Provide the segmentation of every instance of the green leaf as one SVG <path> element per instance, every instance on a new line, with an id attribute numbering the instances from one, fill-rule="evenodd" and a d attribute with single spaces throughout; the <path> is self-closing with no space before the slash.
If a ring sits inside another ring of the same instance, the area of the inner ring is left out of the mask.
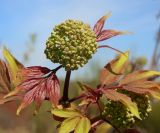
<path id="1" fill-rule="evenodd" d="M 77 125 L 74 133 L 88 133 L 89 132 L 91 128 L 91 124 L 89 119 L 85 117 L 82 117 L 80 121 L 79 121 Z"/>
<path id="2" fill-rule="evenodd" d="M 69 118 L 63 121 L 59 130 L 59 133 L 69 133 L 74 130 L 77 125 L 77 124 L 80 120 L 80 117 L 72 117 L 74 118 Z"/>
<path id="3" fill-rule="evenodd" d="M 19 83 L 19 79 L 17 77 L 17 72 L 21 69 L 25 67 L 14 57 L 6 47 L 4 47 L 3 52 L 4 57 L 8 64 L 8 66 L 10 74 L 11 77 L 14 85 L 18 84 Z"/>
<path id="4" fill-rule="evenodd" d="M 102 91 L 108 99 L 115 101 L 119 101 L 123 104 L 130 110 L 133 115 L 140 119 L 141 119 L 139 115 L 138 108 L 136 103 L 132 102 L 131 98 L 127 96 L 124 94 L 120 93 L 115 90 L 108 89 L 108 90 L 103 89 Z"/>
<path id="5" fill-rule="evenodd" d="M 81 113 L 76 110 L 72 109 L 54 109 L 51 111 L 53 115 L 54 114 L 55 116 L 64 117 L 62 118 L 67 118 L 72 117 L 81 116 Z"/>
<path id="6" fill-rule="evenodd" d="M 107 133 L 111 132 L 112 126 L 107 123 L 104 123 L 100 124 L 100 125 L 96 127 L 96 129 L 95 133 Z"/>

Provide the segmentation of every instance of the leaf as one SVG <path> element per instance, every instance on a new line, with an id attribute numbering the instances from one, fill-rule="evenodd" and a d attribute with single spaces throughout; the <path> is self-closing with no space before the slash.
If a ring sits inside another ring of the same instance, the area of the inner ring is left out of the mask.
<path id="1" fill-rule="evenodd" d="M 99 19 L 95 25 L 93 29 L 93 31 L 96 33 L 97 37 L 102 30 L 105 22 L 105 21 L 111 14 L 111 12 L 108 13 Z"/>
<path id="2" fill-rule="evenodd" d="M 155 98 L 160 100 L 160 90 L 157 88 L 151 88 L 145 89 L 147 88 L 143 89 L 145 88 L 138 88 L 134 87 L 124 86 L 123 89 L 125 90 L 139 94 L 145 94 L 150 95 Z"/>
<path id="3" fill-rule="evenodd" d="M 60 98 L 60 84 L 58 79 L 54 73 L 52 76 L 48 77 L 47 81 L 46 82 L 47 90 L 46 88 L 46 93 L 48 96 L 51 102 L 54 106 L 58 106 Z"/>
<path id="4" fill-rule="evenodd" d="M 51 111 L 53 115 L 54 114 L 56 116 L 57 116 L 65 118 L 74 117 L 81 116 L 81 113 L 74 109 L 54 109 Z"/>
<path id="5" fill-rule="evenodd" d="M 125 69 L 125 65 L 127 64 L 128 56 L 129 56 L 129 52 L 125 52 L 124 54 L 121 54 L 115 59 L 110 62 L 101 70 L 100 75 L 100 82 L 102 85 L 109 84 L 110 84 L 117 81 L 119 78 L 121 76 L 119 75 L 123 73 Z M 112 70 L 112 71 L 110 70 L 111 68 Z"/>
<path id="6" fill-rule="evenodd" d="M 33 66 L 31 67 L 24 68 L 18 73 L 21 74 L 23 76 L 23 80 L 34 78 L 38 78 L 45 75 L 46 74 L 50 72 L 51 72 L 51 70 L 45 67 L 37 66 Z"/>
<path id="7" fill-rule="evenodd" d="M 10 79 L 8 69 L 5 62 L 1 60 L 0 61 L 0 90 L 5 93 L 8 93 L 11 89 L 11 84 L 10 81 L 11 83 Z"/>
<path id="8" fill-rule="evenodd" d="M 95 133 L 109 133 L 111 131 L 112 127 L 112 126 L 107 123 L 103 123 L 97 127 Z"/>
<path id="9" fill-rule="evenodd" d="M 120 35 L 126 34 L 130 33 L 126 31 L 122 31 L 110 30 L 104 30 L 100 32 L 98 36 L 96 41 L 98 42 L 101 41 L 106 40 L 115 36 Z"/>
<path id="10" fill-rule="evenodd" d="M 51 74 L 46 77 L 34 78 L 28 79 L 23 82 L 16 88 L 15 93 L 13 92 L 12 91 L 13 95 L 15 95 L 17 90 L 18 93 L 18 91 L 25 92 L 25 94 L 22 102 L 17 111 L 17 115 L 19 115 L 20 111 L 30 104 L 35 100 L 36 106 L 37 111 L 39 109 L 41 105 L 43 100 L 45 100 L 45 98 L 48 98 L 50 101 L 55 107 L 58 106 L 60 97 L 60 86 L 59 81 L 55 74 L 53 73 L 49 73 Z M 11 94 L 7 94 L 10 96 L 11 96 Z"/>
<path id="11" fill-rule="evenodd" d="M 0 99 L 0 105 L 5 104 L 3 103 L 9 102 L 23 98 L 21 97 L 23 96 L 16 95 L 12 97 L 6 98 L 4 97 L 11 92 L 12 89 L 13 91 L 14 87 L 13 85 L 12 85 L 10 76 L 8 68 L 5 62 L 1 60 L 0 61 L 0 96 L 1 94 Z"/>
<path id="12" fill-rule="evenodd" d="M 15 100 L 22 99 L 22 97 L 20 96 L 14 96 L 12 97 L 6 98 L 0 97 L 0 105 L 4 104 L 8 102 L 14 101 Z"/>
<path id="13" fill-rule="evenodd" d="M 17 111 L 17 115 L 19 115 L 20 111 L 26 107 L 34 101 L 36 105 L 36 111 L 38 111 L 42 103 L 46 98 L 51 101 L 52 105 L 53 105 L 56 107 L 58 106 L 60 98 L 60 86 L 59 81 L 57 77 L 54 72 L 53 72 L 47 68 L 38 66 L 32 66 L 34 67 L 24 68 L 22 69 L 20 73 L 22 73 L 24 80 L 18 85 L 14 91 L 12 91 L 5 96 L 4 98 L 8 98 L 14 96 L 18 94 L 23 93 L 23 99 L 20 106 L 18 107 Z"/>
<path id="14" fill-rule="evenodd" d="M 85 117 L 82 117 L 78 123 L 77 125 L 74 133 L 88 133 L 89 132 L 91 128 L 91 124 L 89 119 Z"/>
<path id="15" fill-rule="evenodd" d="M 141 71 L 136 71 L 127 75 L 120 81 L 120 85 L 128 84 L 132 82 L 136 82 L 140 80 L 147 80 L 152 77 L 156 76 L 160 76 L 160 72 L 147 70 L 139 70 Z"/>
<path id="16" fill-rule="evenodd" d="M 14 85 L 17 85 L 20 81 L 19 76 L 17 79 L 17 74 L 20 69 L 24 68 L 24 66 L 12 55 L 6 47 L 4 47 L 3 52 L 4 57 L 6 60 L 8 64 L 9 71 L 10 75 L 10 79 L 11 78 Z"/>
<path id="17" fill-rule="evenodd" d="M 69 118 L 63 121 L 59 130 L 59 133 L 69 133 L 74 130 L 77 124 L 80 120 L 80 117 L 71 117 L 73 118 Z"/>
<path id="18" fill-rule="evenodd" d="M 141 119 L 139 115 L 138 108 L 136 103 L 132 102 L 131 98 L 125 95 L 126 94 L 119 93 L 115 90 L 111 89 L 102 89 L 102 91 L 107 98 L 114 101 L 119 101 L 127 107 L 133 115 L 134 115 L 138 118 Z"/>
<path id="19" fill-rule="evenodd" d="M 86 90 L 86 89 L 81 82 L 77 82 L 78 85 L 82 91 Z"/>
<path id="20" fill-rule="evenodd" d="M 129 86 L 130 88 L 134 87 L 132 88 L 139 88 L 144 89 L 155 88 L 160 89 L 160 86 L 158 85 L 159 84 L 153 81 L 143 81 L 139 80 L 141 81 L 132 82 L 125 85 L 123 86 Z"/>

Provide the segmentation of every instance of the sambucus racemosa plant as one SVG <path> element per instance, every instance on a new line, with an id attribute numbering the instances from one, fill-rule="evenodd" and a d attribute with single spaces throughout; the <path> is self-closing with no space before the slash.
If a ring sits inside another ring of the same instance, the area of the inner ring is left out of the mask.
<path id="1" fill-rule="evenodd" d="M 103 123 L 108 123 L 118 132 L 134 132 L 137 130 L 125 130 L 133 127 L 135 123 L 148 117 L 148 113 L 151 111 L 150 96 L 160 99 L 160 86 L 154 81 L 150 80 L 152 77 L 159 76 L 160 72 L 148 70 L 143 70 L 135 71 L 131 73 L 127 73 L 126 70 L 128 63 L 129 52 L 124 53 L 113 48 L 107 45 L 98 45 L 98 42 L 111 38 L 111 37 L 127 33 L 113 30 L 104 30 L 103 28 L 105 21 L 110 15 L 110 13 L 100 18 L 92 30 L 89 25 L 80 21 L 68 20 L 56 26 L 52 32 L 46 43 L 45 53 L 48 59 L 49 59 L 54 63 L 59 63 L 60 66 L 52 70 L 48 68 L 39 66 L 25 67 L 13 57 L 11 53 L 5 48 L 3 49 L 4 56 L 7 62 L 0 60 L 0 86 L 1 90 L 0 99 L 0 105 L 10 101 L 18 100 L 22 101 L 17 110 L 17 115 L 19 115 L 21 110 L 34 102 L 36 106 L 36 112 L 38 111 L 44 99 L 50 101 L 52 105 L 51 113 L 54 119 L 61 123 L 57 126 L 58 133 L 71 133 L 69 132 L 81 133 L 96 132 L 97 127 Z M 93 88 L 88 85 L 78 82 L 78 84 L 83 91 L 80 95 L 72 98 L 68 97 L 69 82 L 70 80 L 71 72 L 85 65 L 95 52 L 100 48 L 105 48 L 105 47 L 113 49 L 121 53 L 117 57 L 108 63 L 100 72 L 100 80 L 99 84 Z M 60 83 L 55 73 L 62 68 L 65 68 L 66 74 L 65 82 L 62 97 L 60 91 Z M 94 116 L 88 113 L 88 109 L 92 106 L 93 109 L 98 108 L 100 114 L 94 114 Z"/>

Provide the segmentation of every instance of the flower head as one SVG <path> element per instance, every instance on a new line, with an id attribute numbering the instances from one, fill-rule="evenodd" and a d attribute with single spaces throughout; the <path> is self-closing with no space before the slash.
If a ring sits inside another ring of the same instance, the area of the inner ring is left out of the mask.
<path id="1" fill-rule="evenodd" d="M 105 40 L 117 35 L 124 34 L 125 32 L 118 31 L 112 30 L 103 30 L 103 28 L 105 21 L 110 15 L 110 13 L 109 13 L 98 20 L 93 29 L 94 30 L 91 29 L 89 25 L 82 22 L 83 21 L 71 20 L 67 20 L 64 22 L 56 26 L 55 27 L 52 32 L 46 43 L 46 47 L 45 51 L 46 57 L 55 63 L 59 63 L 67 70 L 75 70 L 79 68 L 80 67 L 84 66 L 96 51 L 98 47 L 97 42 Z"/>
<path id="2" fill-rule="evenodd" d="M 51 34 L 51 35 L 47 41 L 46 46 L 45 53 L 47 57 L 48 58 L 55 63 L 59 63 L 63 65 L 63 68 L 64 66 L 66 70 L 73 70 L 78 69 L 81 65 L 81 67 L 88 62 L 88 61 L 96 51 L 97 46 L 96 37 L 96 36 L 92 29 L 86 24 L 81 21 L 72 20 L 68 20 L 56 26 Z"/>

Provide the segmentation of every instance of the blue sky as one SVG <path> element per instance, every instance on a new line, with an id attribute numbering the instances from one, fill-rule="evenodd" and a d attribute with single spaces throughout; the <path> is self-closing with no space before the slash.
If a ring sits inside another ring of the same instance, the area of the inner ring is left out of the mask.
<path id="1" fill-rule="evenodd" d="M 32 58 L 30 62 L 25 65 L 40 65 L 44 66 L 55 67 L 50 61 L 45 59 L 45 55 L 43 53 L 45 46 L 45 42 L 49 35 L 55 25 L 60 23 L 67 19 L 76 19 L 84 21 L 86 23 L 88 23 L 93 27 L 98 18 L 110 11 L 112 12 L 112 16 L 108 19 L 104 28 L 122 30 L 126 30 L 130 31 L 134 33 L 133 35 L 128 35 L 116 37 L 99 44 L 107 44 L 118 49 L 122 51 L 131 50 L 131 56 L 146 56 L 150 61 L 155 43 L 155 34 L 157 30 L 159 22 L 156 19 L 156 15 L 160 9 L 160 0 L 95 0 L 2 0 L 0 3 L 0 43 L 6 45 L 19 60 L 22 60 L 22 54 L 24 51 L 26 42 L 30 33 L 36 33 L 38 36 L 36 44 L 36 51 L 32 54 Z M 90 64 L 94 62 L 98 61 L 102 66 L 110 59 L 115 55 L 114 51 L 108 49 L 104 49 L 98 51 L 90 62 Z M 78 75 L 78 72 L 83 72 L 83 74 L 86 74 L 85 68 L 89 69 L 90 65 L 88 63 L 85 67 L 74 73 L 74 76 Z"/>

